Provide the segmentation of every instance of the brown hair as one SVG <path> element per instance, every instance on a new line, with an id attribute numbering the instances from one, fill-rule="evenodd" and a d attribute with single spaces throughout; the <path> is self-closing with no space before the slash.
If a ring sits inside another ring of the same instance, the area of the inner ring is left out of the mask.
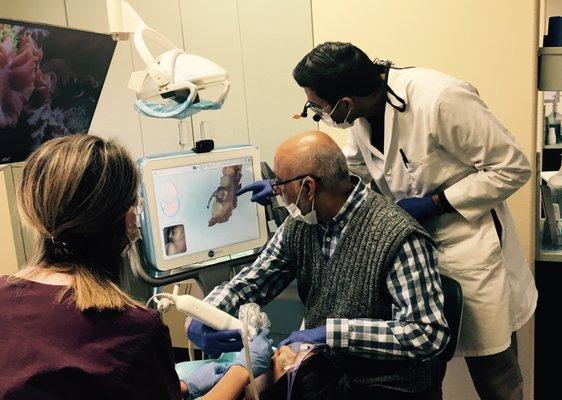
<path id="1" fill-rule="evenodd" d="M 59 297 L 60 301 L 67 295 L 72 296 L 79 310 L 118 310 L 137 303 L 121 290 L 118 285 L 122 262 L 121 254 L 127 243 L 125 217 L 130 207 L 136 205 L 139 177 L 136 166 L 125 149 L 111 141 L 107 141 L 96 136 L 79 134 L 51 140 L 44 144 L 29 157 L 23 171 L 22 181 L 17 194 L 19 211 L 24 223 L 36 233 L 37 243 L 34 256 L 30 263 L 36 270 L 47 269 L 71 274 L 74 282 L 62 291 Z"/>

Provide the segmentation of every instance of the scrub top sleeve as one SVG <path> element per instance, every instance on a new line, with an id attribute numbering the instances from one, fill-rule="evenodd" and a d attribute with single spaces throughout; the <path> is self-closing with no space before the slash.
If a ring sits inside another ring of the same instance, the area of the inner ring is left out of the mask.
<path id="1" fill-rule="evenodd" d="M 466 220 L 476 220 L 496 206 L 520 188 L 529 178 L 531 174 L 530 164 L 512 135 L 491 112 L 473 88 L 466 84 L 449 88 L 442 93 L 436 104 L 436 110 L 432 124 L 432 131 L 436 133 L 437 139 L 447 152 L 464 164 L 473 168 L 474 172 L 452 185 L 444 191 L 447 200 Z"/>

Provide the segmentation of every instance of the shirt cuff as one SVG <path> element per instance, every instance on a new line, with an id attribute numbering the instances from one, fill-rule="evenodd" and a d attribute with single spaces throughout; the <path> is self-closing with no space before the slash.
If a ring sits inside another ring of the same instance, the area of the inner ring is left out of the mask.
<path id="1" fill-rule="evenodd" d="M 340 348 L 347 349 L 349 346 L 349 338 L 350 334 L 349 325 L 349 319 L 340 319 L 330 318 L 326 320 L 326 342 L 330 347 L 335 348 Z"/>

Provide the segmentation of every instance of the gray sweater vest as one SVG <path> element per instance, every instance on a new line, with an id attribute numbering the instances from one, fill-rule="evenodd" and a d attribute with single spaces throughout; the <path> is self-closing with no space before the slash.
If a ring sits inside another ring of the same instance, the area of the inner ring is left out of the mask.
<path id="1" fill-rule="evenodd" d="M 284 238 L 288 254 L 296 270 L 299 296 L 305 307 L 305 319 L 306 329 L 326 324 L 326 318 L 343 318 L 347 319 L 364 318 L 390 320 L 392 300 L 386 285 L 387 276 L 398 252 L 409 235 L 416 233 L 431 239 L 423 228 L 412 218 L 389 200 L 378 194 L 370 193 L 352 217 L 332 257 L 327 262 L 323 257 L 319 235 L 319 227 L 306 224 L 288 217 L 284 230 Z M 416 392 L 424 390 L 429 382 L 429 369 L 427 363 L 411 359 L 396 359 L 382 360 L 356 356 L 346 353 L 341 356 L 342 366 L 354 384 L 365 386 L 383 386 L 403 391 Z"/>

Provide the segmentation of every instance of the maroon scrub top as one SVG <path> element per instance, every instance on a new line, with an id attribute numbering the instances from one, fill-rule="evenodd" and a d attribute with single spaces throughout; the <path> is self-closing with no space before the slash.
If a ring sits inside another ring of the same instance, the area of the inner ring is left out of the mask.
<path id="1" fill-rule="evenodd" d="M 129 307 L 124 312 L 79 312 L 71 300 L 57 301 L 56 297 L 63 287 L 38 283 L 26 280 L 21 283 L 13 284 L 7 282 L 7 277 L 0 275 L 0 399 L 75 399 L 79 400 L 94 399 L 181 399 L 179 380 L 174 368 L 174 361 L 168 328 L 161 321 L 157 313 L 149 309 Z"/>

